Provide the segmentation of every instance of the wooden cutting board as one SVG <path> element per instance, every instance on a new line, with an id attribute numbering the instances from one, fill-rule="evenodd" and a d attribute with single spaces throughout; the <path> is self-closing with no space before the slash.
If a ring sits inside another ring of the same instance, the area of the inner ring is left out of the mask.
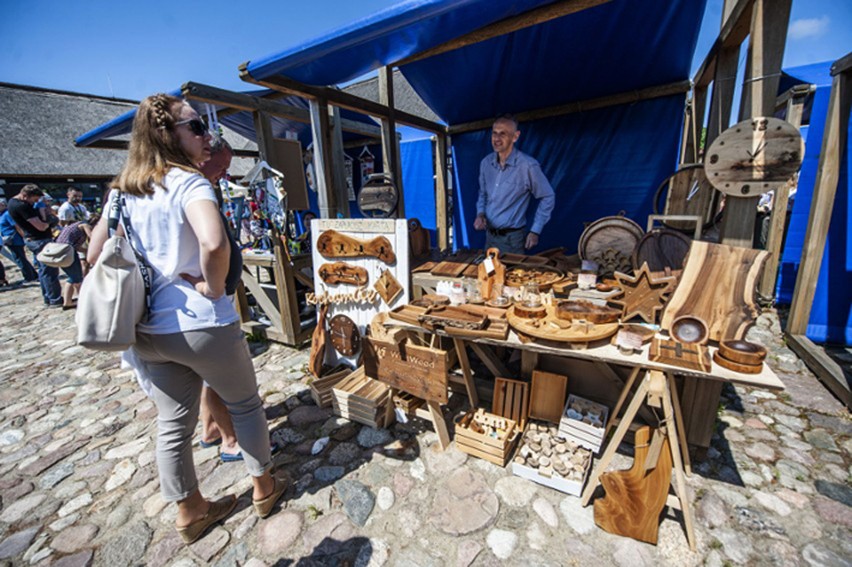
<path id="1" fill-rule="evenodd" d="M 683 315 L 699 317 L 708 324 L 710 341 L 742 338 L 759 313 L 756 303 L 756 286 L 769 253 L 765 251 L 694 241 L 691 246 L 680 282 L 663 312 L 661 326 L 663 330 L 669 331 L 674 320 Z"/>
<path id="2" fill-rule="evenodd" d="M 444 277 L 460 277 L 478 255 L 477 252 L 463 251 L 448 257 L 431 270 L 432 275 Z"/>
<path id="3" fill-rule="evenodd" d="M 567 395 L 567 376 L 535 370 L 532 375 L 532 379 L 528 414 L 530 418 L 545 420 L 556 424 L 560 422 Z"/>

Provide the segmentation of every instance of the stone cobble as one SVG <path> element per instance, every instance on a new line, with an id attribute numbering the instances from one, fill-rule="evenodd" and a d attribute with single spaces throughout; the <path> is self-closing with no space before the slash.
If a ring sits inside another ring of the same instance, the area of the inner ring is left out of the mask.
<path id="1" fill-rule="evenodd" d="M 594 524 L 593 507 L 582 507 L 578 499 L 514 477 L 503 469 L 450 448 L 440 452 L 435 434 L 415 421 L 378 430 L 344 421 L 312 403 L 303 372 L 307 353 L 272 343 L 250 345 L 273 437 L 283 448 L 274 460 L 295 481 L 281 509 L 266 520 L 258 520 L 250 505 L 250 484 L 241 463 L 220 463 L 216 449 L 194 449 L 201 490 L 210 498 L 233 492 L 241 496 L 236 513 L 191 547 L 183 545 L 173 529 L 176 507 L 161 500 L 154 458 L 156 409 L 139 389 L 131 372 L 121 368 L 116 354 L 90 352 L 73 345 L 73 312 L 41 308 L 37 286 L 20 286 L 0 292 L 4 320 L 0 340 L 0 565 L 203 565 L 264 567 L 277 564 L 378 566 L 385 565 L 723 565 L 727 564 L 849 565 L 852 557 L 852 423 L 847 412 L 784 345 L 775 312 L 764 313 L 748 336 L 771 349 L 770 362 L 788 389 L 779 393 L 725 386 L 712 443 L 705 458 L 694 461 L 694 474 L 687 479 L 696 520 L 697 551 L 689 551 L 679 515 L 665 514 L 657 547 L 605 533 Z M 15 268 L 9 267 L 10 280 L 20 279 Z"/>

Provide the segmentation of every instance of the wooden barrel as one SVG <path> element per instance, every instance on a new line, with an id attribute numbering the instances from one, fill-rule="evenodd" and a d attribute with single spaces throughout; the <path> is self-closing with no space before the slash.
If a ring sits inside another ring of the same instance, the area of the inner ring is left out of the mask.
<path id="1" fill-rule="evenodd" d="M 643 236 L 637 244 L 632 254 L 632 264 L 634 269 L 639 269 L 643 263 L 647 263 L 651 272 L 663 272 L 668 268 L 673 271 L 682 269 L 691 244 L 691 239 L 679 232 L 665 229 L 654 229 Z"/>

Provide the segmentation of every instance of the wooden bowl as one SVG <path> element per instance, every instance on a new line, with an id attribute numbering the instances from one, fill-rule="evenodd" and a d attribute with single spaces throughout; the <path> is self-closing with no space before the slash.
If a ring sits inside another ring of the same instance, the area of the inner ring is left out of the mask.
<path id="1" fill-rule="evenodd" d="M 727 360 L 733 362 L 750 365 L 759 365 L 766 359 L 767 351 L 763 346 L 743 340 L 725 340 L 720 342 L 719 347 L 719 353 Z"/>
<path id="2" fill-rule="evenodd" d="M 527 319 L 541 319 L 546 317 L 547 313 L 546 307 L 543 305 L 533 307 L 527 306 L 523 303 L 515 303 L 515 314 L 519 317 Z"/>
<path id="3" fill-rule="evenodd" d="M 570 321 L 579 320 L 584 320 L 593 324 L 601 324 L 616 323 L 621 316 L 622 311 L 618 309 L 597 305 L 589 301 L 581 300 L 569 300 L 558 303 L 556 310 L 556 314 L 559 319 Z"/>
<path id="4" fill-rule="evenodd" d="M 729 360 L 722 355 L 721 351 L 716 351 L 713 357 L 713 361 L 718 365 L 738 373 L 749 374 L 758 374 L 762 371 L 763 363 L 761 362 L 755 365 L 749 364 L 745 364 Z"/>
<path id="5" fill-rule="evenodd" d="M 685 315 L 675 319 L 672 323 L 670 334 L 672 338 L 683 344 L 705 344 L 709 336 L 709 332 L 707 324 L 701 318 L 689 315 Z"/>

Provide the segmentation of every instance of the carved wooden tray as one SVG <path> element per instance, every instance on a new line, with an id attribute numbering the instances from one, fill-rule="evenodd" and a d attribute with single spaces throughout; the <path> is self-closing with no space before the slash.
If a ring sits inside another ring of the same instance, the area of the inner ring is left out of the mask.
<path id="1" fill-rule="evenodd" d="M 535 284 L 539 286 L 540 291 L 544 292 L 548 291 L 553 284 L 559 282 L 564 278 L 564 274 L 557 269 L 543 266 L 518 266 L 507 269 L 505 273 L 505 285 L 512 287 L 521 287 L 527 284 Z"/>
<path id="2" fill-rule="evenodd" d="M 507 311 L 507 318 L 511 326 L 517 331 L 526 335 L 536 338 L 561 342 L 590 342 L 604 339 L 616 333 L 619 327 L 619 323 L 612 323 L 599 325 L 577 322 L 563 321 L 556 316 L 556 308 L 551 305 L 547 305 L 547 316 L 541 319 L 526 319 L 516 315 L 514 306 Z"/>

